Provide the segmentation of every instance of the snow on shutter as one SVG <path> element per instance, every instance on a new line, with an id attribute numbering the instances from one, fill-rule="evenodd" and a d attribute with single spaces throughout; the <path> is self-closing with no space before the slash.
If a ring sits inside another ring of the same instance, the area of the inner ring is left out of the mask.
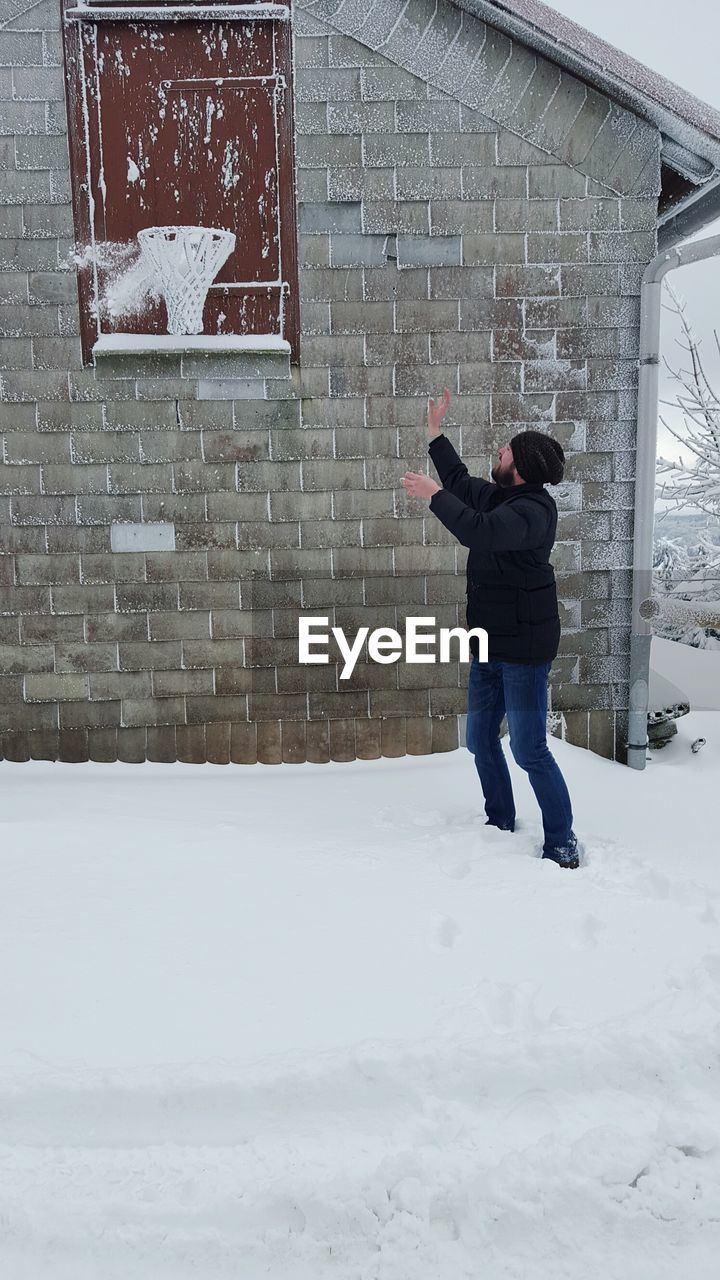
<path id="1" fill-rule="evenodd" d="M 259 5 L 188 10 L 173 7 L 66 9 L 66 56 L 73 156 L 73 188 L 77 242 L 84 253 L 78 270 L 84 358 L 101 333 L 163 334 L 167 328 L 164 303 L 145 296 L 139 308 L 131 274 L 138 230 L 155 225 L 201 225 L 234 231 L 237 245 L 210 288 L 204 312 L 204 332 L 209 335 L 274 334 L 287 338 L 297 352 L 298 312 L 290 26 L 287 9 L 280 5 Z"/>

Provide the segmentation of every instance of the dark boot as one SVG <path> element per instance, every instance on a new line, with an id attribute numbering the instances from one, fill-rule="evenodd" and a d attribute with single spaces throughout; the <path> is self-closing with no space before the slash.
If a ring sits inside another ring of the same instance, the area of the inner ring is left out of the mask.
<path id="1" fill-rule="evenodd" d="M 571 833 L 570 839 L 567 845 L 547 852 L 543 852 L 542 859 L 551 860 L 561 867 L 567 869 L 578 869 L 580 865 L 579 852 L 577 838 L 574 833 Z"/>

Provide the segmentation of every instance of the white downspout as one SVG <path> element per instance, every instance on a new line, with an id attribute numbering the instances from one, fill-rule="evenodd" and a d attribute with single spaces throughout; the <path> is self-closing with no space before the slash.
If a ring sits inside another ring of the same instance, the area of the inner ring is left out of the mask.
<path id="1" fill-rule="evenodd" d="M 654 510 L 655 502 L 662 282 L 666 274 L 683 265 L 720 256 L 720 235 L 703 240 L 675 247 L 656 256 L 644 272 L 641 293 L 638 420 L 637 431 L 630 669 L 629 726 L 627 749 L 627 764 L 636 769 L 644 770 L 646 761 L 650 657 L 653 618 L 658 610 L 652 596 L 652 569 Z"/>

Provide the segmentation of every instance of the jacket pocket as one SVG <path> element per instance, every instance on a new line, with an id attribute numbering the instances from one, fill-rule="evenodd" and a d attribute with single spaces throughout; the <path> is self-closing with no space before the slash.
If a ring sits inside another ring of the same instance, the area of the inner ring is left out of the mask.
<path id="1" fill-rule="evenodd" d="M 525 589 L 521 591 L 519 603 L 519 615 L 522 621 L 531 625 L 550 622 L 558 618 L 559 614 L 556 585 L 552 582 L 534 589 Z"/>
<path id="2" fill-rule="evenodd" d="M 485 628 L 489 636 L 499 636 L 503 635 L 514 636 L 519 633 L 518 588 L 508 587 L 501 588 L 495 587 L 484 588 L 479 586 L 468 590 L 467 616 L 469 625 Z"/>

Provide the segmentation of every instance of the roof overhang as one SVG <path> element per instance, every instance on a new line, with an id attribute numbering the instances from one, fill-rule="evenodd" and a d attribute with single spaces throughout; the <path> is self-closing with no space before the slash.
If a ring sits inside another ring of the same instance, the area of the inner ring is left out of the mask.
<path id="1" fill-rule="evenodd" d="M 691 192 L 658 216 L 658 250 L 669 250 L 677 244 L 697 234 L 713 222 L 720 220 L 720 174 L 715 173 L 713 178 L 703 186 Z"/>

